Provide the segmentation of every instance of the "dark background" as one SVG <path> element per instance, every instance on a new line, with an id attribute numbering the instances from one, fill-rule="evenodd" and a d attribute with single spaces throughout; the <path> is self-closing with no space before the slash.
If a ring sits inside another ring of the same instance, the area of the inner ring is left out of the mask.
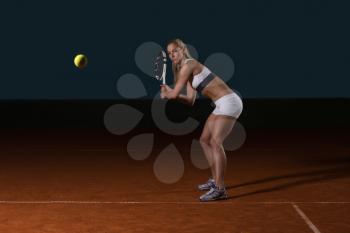
<path id="1" fill-rule="evenodd" d="M 148 114 L 151 99 L 159 89 L 158 83 L 139 70 L 135 62 L 135 51 L 143 42 L 152 41 L 164 46 L 169 39 L 179 37 L 196 48 L 201 62 L 213 53 L 221 52 L 230 56 L 235 64 L 235 75 L 228 83 L 243 96 L 244 108 L 240 121 L 246 127 L 349 127 L 350 111 L 349 71 L 350 55 L 349 37 L 350 3 L 346 1 L 314 0 L 296 0 L 290 1 L 270 0 L 222 1 L 124 1 L 81 1 L 7 0 L 0 3 L 1 46 L 0 97 L 0 127 L 20 128 L 57 127 L 103 127 L 103 115 L 108 107 L 117 103 L 130 104 Z M 116 81 L 127 72 L 138 76 L 146 88 L 148 95 L 139 101 L 123 99 L 117 92 Z M 172 118 L 180 120 L 189 116 L 196 117 L 203 123 L 212 109 L 207 107 L 211 103 L 200 98 L 192 109 L 173 104 Z M 86 69 L 80 70 L 73 66 L 74 56 L 79 53 L 85 53 L 90 61 Z M 152 127 L 152 120 L 146 118 L 142 125 Z"/>
<path id="2" fill-rule="evenodd" d="M 203 62 L 209 55 L 218 52 L 226 53 L 234 60 L 236 68 L 235 74 L 229 83 L 245 98 L 350 98 L 349 86 L 350 40 L 348 27 L 350 18 L 349 9 L 350 4 L 346 1 L 314 0 L 302 0 L 286 1 L 274 0 L 216 1 L 201 2 L 195 1 L 137 1 L 133 0 L 123 1 L 87 1 L 77 0 L 73 1 L 61 0 L 52 1 L 36 0 L 32 1 L 16 0 L 14 1 L 1 1 L 1 70 L 0 99 L 116 99 L 121 97 L 116 90 L 115 84 L 117 79 L 126 73 L 133 73 L 140 77 L 147 88 L 148 94 L 147 98 L 152 98 L 158 89 L 158 83 L 150 81 L 148 77 L 137 68 L 134 57 L 136 48 L 144 42 L 153 41 L 163 46 L 170 39 L 177 37 L 194 46 L 199 54 L 199 60 Z M 73 66 L 73 58 L 78 53 L 85 53 L 89 59 L 88 67 L 84 70 L 79 70 Z"/>

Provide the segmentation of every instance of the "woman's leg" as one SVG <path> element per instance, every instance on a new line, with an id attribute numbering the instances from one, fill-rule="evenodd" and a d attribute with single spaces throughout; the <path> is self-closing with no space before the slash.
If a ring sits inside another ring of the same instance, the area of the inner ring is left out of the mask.
<path id="1" fill-rule="evenodd" d="M 213 127 L 213 126 L 215 119 L 215 115 L 211 113 L 206 122 L 204 126 L 203 131 L 200 138 L 200 143 L 202 147 L 204 153 L 206 157 L 211 168 L 212 176 L 213 179 L 216 180 L 216 178 L 215 166 L 213 166 L 214 160 L 213 154 L 210 143 L 211 138 L 211 134 Z"/>
<path id="2" fill-rule="evenodd" d="M 215 174 L 215 181 L 216 185 L 220 188 L 224 188 L 224 176 L 226 168 L 226 155 L 223 147 L 223 143 L 225 139 L 231 131 L 236 121 L 236 118 L 220 115 L 216 115 L 215 119 L 211 133 L 210 145 L 213 156 L 213 162 Z"/>

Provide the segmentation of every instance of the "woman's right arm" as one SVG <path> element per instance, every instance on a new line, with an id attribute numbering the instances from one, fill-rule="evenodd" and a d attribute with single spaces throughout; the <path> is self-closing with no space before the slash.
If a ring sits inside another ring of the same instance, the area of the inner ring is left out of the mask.
<path id="1" fill-rule="evenodd" d="M 196 92 L 192 87 L 189 81 L 188 80 L 186 87 L 186 95 L 182 94 L 179 94 L 176 99 L 178 101 L 184 104 L 188 105 L 193 106 L 194 103 L 196 98 Z M 174 79 L 175 85 L 178 79 L 177 77 L 178 73 L 179 72 L 176 72 L 175 66 L 172 66 L 172 68 Z"/>
<path id="2" fill-rule="evenodd" d="M 196 98 L 196 91 L 194 90 L 189 82 L 187 82 L 186 93 L 186 95 L 181 94 L 177 97 L 176 101 L 177 100 L 180 102 L 190 106 L 193 106 Z"/>

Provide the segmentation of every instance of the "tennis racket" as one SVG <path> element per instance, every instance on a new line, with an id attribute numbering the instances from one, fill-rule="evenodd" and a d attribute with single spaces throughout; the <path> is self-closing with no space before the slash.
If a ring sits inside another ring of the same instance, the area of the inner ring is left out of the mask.
<path id="1" fill-rule="evenodd" d="M 154 76 L 157 80 L 162 81 L 163 84 L 166 84 L 165 80 L 166 76 L 166 63 L 167 59 L 166 58 L 166 54 L 163 50 L 159 52 L 155 60 L 154 67 Z"/>

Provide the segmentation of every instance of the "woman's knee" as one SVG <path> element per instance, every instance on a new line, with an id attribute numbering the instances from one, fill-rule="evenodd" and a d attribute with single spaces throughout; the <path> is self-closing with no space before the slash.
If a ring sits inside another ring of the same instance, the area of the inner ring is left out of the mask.
<path id="1" fill-rule="evenodd" d="M 222 147 L 222 143 L 221 141 L 216 139 L 217 138 L 211 138 L 209 144 L 210 142 L 210 147 L 215 150 L 220 150 Z"/>
<path id="2" fill-rule="evenodd" d="M 201 136 L 199 141 L 201 145 L 208 146 L 210 146 L 210 139 L 211 141 L 210 136 Z"/>

